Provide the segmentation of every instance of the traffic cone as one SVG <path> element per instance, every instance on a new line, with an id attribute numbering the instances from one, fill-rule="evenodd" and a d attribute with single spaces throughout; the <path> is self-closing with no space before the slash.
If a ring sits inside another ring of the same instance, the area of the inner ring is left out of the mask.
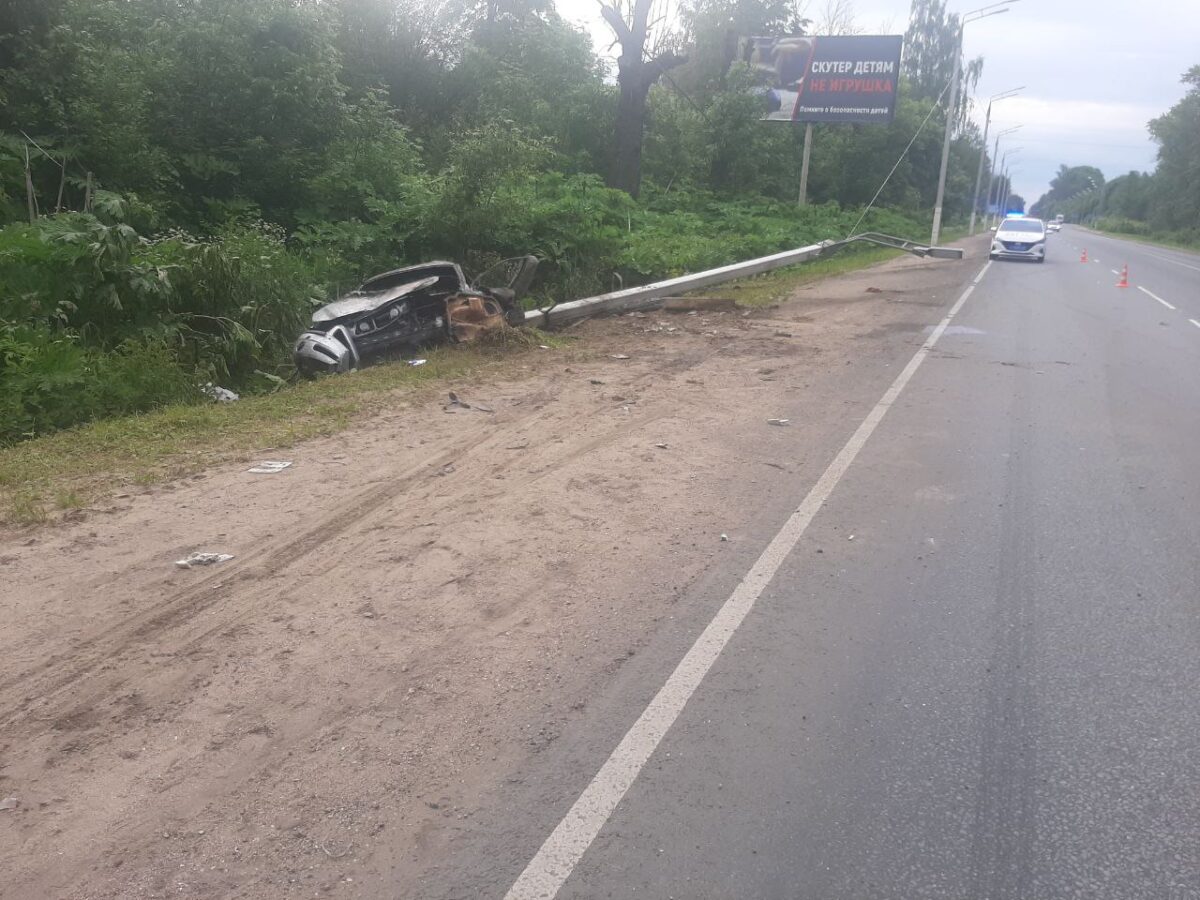
<path id="1" fill-rule="evenodd" d="M 1126 263 L 1123 268 L 1120 281 L 1117 283 L 1116 287 L 1121 288 L 1127 288 L 1130 286 L 1128 282 L 1128 264 Z"/>
<path id="2" fill-rule="evenodd" d="M 1086 248 L 1084 248 L 1081 255 L 1080 262 L 1084 263 L 1088 262 L 1087 252 Z"/>

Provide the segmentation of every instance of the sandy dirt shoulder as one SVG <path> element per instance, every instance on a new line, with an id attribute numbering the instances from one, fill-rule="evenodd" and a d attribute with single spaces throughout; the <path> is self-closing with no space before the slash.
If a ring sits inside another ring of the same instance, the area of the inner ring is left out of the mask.
<path id="1" fill-rule="evenodd" d="M 688 586 L 717 566 L 785 479 L 801 478 L 825 463 L 819 436 L 836 433 L 858 400 L 839 389 L 845 372 L 912 350 L 977 266 L 904 259 L 807 287 L 777 308 L 761 312 L 653 313 L 585 323 L 572 349 L 546 351 L 507 381 L 450 385 L 472 408 L 404 404 L 349 432 L 288 451 L 293 467 L 275 475 L 249 474 L 245 462 L 121 497 L 79 521 L 6 535 L 0 543 L 0 798 L 16 797 L 20 806 L 0 813 L 0 896 L 7 898 L 401 896 L 473 814 L 471 801 L 554 741 L 563 724 L 588 713 L 588 698 L 686 605 Z M 234 554 L 233 561 L 182 571 L 173 561 L 200 550 Z"/>

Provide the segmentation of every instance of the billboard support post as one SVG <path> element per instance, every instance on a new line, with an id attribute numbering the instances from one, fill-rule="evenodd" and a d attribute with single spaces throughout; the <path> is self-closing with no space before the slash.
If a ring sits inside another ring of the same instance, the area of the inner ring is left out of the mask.
<path id="1" fill-rule="evenodd" d="M 805 128 L 798 200 L 798 206 L 804 206 L 807 202 L 807 190 L 810 162 L 813 126 L 810 121 Z"/>

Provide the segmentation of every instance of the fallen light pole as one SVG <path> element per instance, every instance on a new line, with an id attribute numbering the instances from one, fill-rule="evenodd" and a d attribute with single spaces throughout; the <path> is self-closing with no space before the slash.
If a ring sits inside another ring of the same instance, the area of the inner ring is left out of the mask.
<path id="1" fill-rule="evenodd" d="M 525 315 L 525 323 L 547 327 L 556 326 L 595 316 L 650 309 L 660 306 L 665 298 L 800 263 L 834 252 L 856 242 L 867 242 L 924 257 L 961 260 L 964 252 L 958 248 L 927 246 L 900 238 L 876 233 L 862 233 L 837 242 L 830 240 L 800 248 L 675 278 L 527 311 Z"/>

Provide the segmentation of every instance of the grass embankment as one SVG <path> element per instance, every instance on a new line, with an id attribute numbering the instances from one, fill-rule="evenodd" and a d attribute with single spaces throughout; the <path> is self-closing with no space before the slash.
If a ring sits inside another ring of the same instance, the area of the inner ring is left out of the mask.
<path id="1" fill-rule="evenodd" d="M 419 402 L 453 379 L 506 372 L 542 344 L 562 349 L 571 339 L 534 331 L 479 345 L 442 347 L 423 354 L 428 363 L 416 368 L 400 363 L 373 366 L 353 374 L 288 385 L 272 394 L 247 397 L 233 404 L 175 405 L 144 414 L 106 419 L 0 449 L 0 525 L 12 527 L 46 522 L 61 513 L 86 508 L 128 486 L 145 486 L 190 475 L 219 464 L 284 450 L 308 439 L 334 434 L 366 419 L 373 411 L 402 402 Z M 732 297 L 744 307 L 764 307 L 783 300 L 799 286 L 883 262 L 900 254 L 883 248 L 868 248 L 839 254 L 707 290 Z M 962 236 L 957 232 L 949 232 L 946 241 Z"/>
<path id="2" fill-rule="evenodd" d="M 1089 230 L 1110 237 L 1127 240 L 1151 246 L 1161 247 L 1167 249 L 1177 249 L 1194 252 L 1200 252 L 1200 241 L 1192 241 L 1173 239 L 1169 236 L 1152 234 L 1148 235 L 1136 234 L 1118 230 L 1096 227 L 1082 226 Z"/>
<path id="3" fill-rule="evenodd" d="M 741 306 L 758 308 L 772 305 L 785 299 L 799 287 L 823 279 L 863 269 L 905 255 L 902 251 L 893 250 L 877 246 L 861 245 L 856 247 L 805 263 L 703 290 L 696 294 L 721 294 L 735 300 Z M 946 228 L 939 242 L 944 245 L 967 237 L 967 228 Z"/>
<path id="4" fill-rule="evenodd" d="M 215 465 L 288 448 L 308 439 L 337 433 L 385 406 L 422 400 L 452 379 L 508 370 L 527 354 L 540 352 L 539 344 L 562 347 L 567 340 L 534 332 L 511 332 L 503 339 L 475 345 L 436 348 L 423 354 L 427 364 L 414 368 L 402 362 L 373 366 L 353 374 L 291 384 L 272 394 L 253 396 L 231 403 L 173 405 L 144 414 L 106 419 L 0 449 L 0 525 L 16 526 L 44 522 L 65 511 L 86 508 L 125 486 L 144 486 L 193 474 Z"/>

